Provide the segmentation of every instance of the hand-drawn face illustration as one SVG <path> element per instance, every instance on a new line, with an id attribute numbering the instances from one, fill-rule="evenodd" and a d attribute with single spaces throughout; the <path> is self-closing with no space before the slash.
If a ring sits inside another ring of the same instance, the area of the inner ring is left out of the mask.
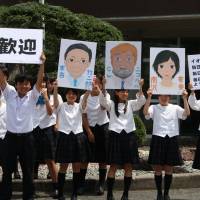
<path id="1" fill-rule="evenodd" d="M 67 48 L 67 49 L 64 56 L 66 68 L 69 73 L 75 80 L 79 78 L 86 70 L 90 65 L 91 60 L 92 56 L 92 52 L 85 44 L 79 43 L 77 44 L 73 44 Z"/>
<path id="2" fill-rule="evenodd" d="M 153 67 L 158 76 L 161 78 L 161 85 L 165 87 L 173 87 L 173 83 L 172 80 L 176 75 L 179 71 L 180 68 L 179 59 L 176 53 L 172 51 L 168 50 L 163 50 L 165 51 L 161 51 L 156 57 L 153 64 Z"/>
<path id="3" fill-rule="evenodd" d="M 114 47 L 110 50 L 112 69 L 113 74 L 118 77 L 122 79 L 125 79 L 132 75 L 132 74 L 134 70 L 137 59 L 137 50 L 135 46 L 128 43 L 123 43 Z"/>

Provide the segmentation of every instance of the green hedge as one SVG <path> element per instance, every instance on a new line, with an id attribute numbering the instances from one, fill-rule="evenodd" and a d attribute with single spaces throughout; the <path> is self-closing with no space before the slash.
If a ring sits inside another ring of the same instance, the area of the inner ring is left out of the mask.
<path id="1" fill-rule="evenodd" d="M 143 145 L 144 141 L 145 143 L 146 135 L 147 135 L 145 126 L 143 122 L 139 116 L 137 115 L 135 115 L 134 118 L 135 123 L 136 127 L 136 131 L 135 132 L 138 139 L 138 141 L 139 145 Z"/>
<path id="2" fill-rule="evenodd" d="M 29 2 L 27 3 L 23 3 L 8 7 L 0 7 L 0 27 L 25 28 L 42 28 L 43 23 L 45 23 L 45 52 L 47 56 L 47 60 L 46 62 L 47 66 L 46 68 L 48 72 L 52 72 L 57 71 L 57 65 L 59 55 L 60 41 L 61 38 L 90 41 L 98 42 L 97 53 L 96 72 L 104 73 L 104 61 L 105 41 L 114 40 L 123 40 L 122 33 L 116 28 L 110 24 L 96 18 L 92 16 L 81 14 L 76 14 L 63 7 L 59 6 L 47 5 L 49 4 L 42 5 L 38 3 L 34 2 Z M 32 67 L 32 72 L 37 71 L 36 67 Z"/>

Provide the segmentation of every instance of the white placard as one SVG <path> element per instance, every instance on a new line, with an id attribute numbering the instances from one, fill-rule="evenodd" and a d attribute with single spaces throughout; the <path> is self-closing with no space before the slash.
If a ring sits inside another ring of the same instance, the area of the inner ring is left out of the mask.
<path id="1" fill-rule="evenodd" d="M 41 64 L 40 57 L 43 50 L 43 30 L 39 29 L 25 29 L 5 28 L 0 28 L 0 63 L 14 63 L 35 64 Z"/>
<path id="2" fill-rule="evenodd" d="M 185 49 L 183 48 L 150 48 L 150 87 L 153 91 L 153 94 L 157 94 L 176 95 L 181 95 L 183 91 L 185 88 Z"/>
<path id="3" fill-rule="evenodd" d="M 139 89 L 139 81 L 141 77 L 141 47 L 142 43 L 139 41 L 107 41 L 106 44 L 106 52 L 105 67 L 106 85 L 106 89 Z"/>
<path id="4" fill-rule="evenodd" d="M 58 82 L 58 86 L 62 87 L 71 88 L 83 89 L 90 90 L 92 89 L 92 83 L 93 79 L 95 62 L 96 54 L 96 48 L 97 44 L 95 42 L 91 42 L 81 41 L 75 40 L 61 39 L 60 52 L 58 70 L 58 77 L 57 75 Z"/>
<path id="5" fill-rule="evenodd" d="M 192 83 L 194 91 L 195 90 L 199 90 L 200 88 L 200 54 L 196 55 L 188 55 L 188 65 L 190 78 L 190 82 Z"/>

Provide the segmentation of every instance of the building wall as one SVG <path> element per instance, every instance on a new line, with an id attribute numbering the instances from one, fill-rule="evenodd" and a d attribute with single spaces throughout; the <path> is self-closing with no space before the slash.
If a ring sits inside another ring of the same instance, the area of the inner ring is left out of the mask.
<path id="1" fill-rule="evenodd" d="M 97 17 L 116 17 L 139 16 L 150 16 L 165 15 L 196 14 L 200 13 L 200 4 L 199 0 L 192 0 L 188 1 L 180 0 L 139 0 L 135 1 L 131 0 L 125 0 L 121 1 L 111 0 L 107 1 L 107 0 L 69 0 L 45 0 L 45 2 L 56 5 L 61 5 L 75 12 L 87 13 L 93 15 Z M 0 0 L 0 4 L 14 4 L 20 2 L 28 2 L 23 0 Z"/>

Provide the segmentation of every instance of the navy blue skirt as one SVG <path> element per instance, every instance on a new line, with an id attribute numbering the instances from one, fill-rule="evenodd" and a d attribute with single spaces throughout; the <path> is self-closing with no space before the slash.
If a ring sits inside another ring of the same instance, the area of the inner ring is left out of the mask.
<path id="1" fill-rule="evenodd" d="M 193 166 L 191 166 L 195 169 L 200 169 L 200 136 L 199 136 L 196 147 L 195 156 L 194 157 Z"/>
<path id="2" fill-rule="evenodd" d="M 89 148 L 88 162 L 99 163 L 104 163 L 106 162 L 106 158 L 108 135 L 108 123 L 105 124 L 100 126 L 98 125 L 97 125 L 94 127 L 90 127 L 91 130 L 94 135 L 95 139 L 95 143 L 90 143 L 88 137 L 87 137 Z M 85 133 L 87 136 L 86 130 Z"/>
<path id="3" fill-rule="evenodd" d="M 2 165 L 3 158 L 5 150 L 4 149 L 4 139 L 1 139 L 0 137 L 0 165 Z"/>
<path id="4" fill-rule="evenodd" d="M 35 157 L 35 161 L 39 162 L 40 163 L 45 163 L 44 156 L 44 137 L 38 125 L 37 127 L 33 129 L 34 144 L 34 148 L 35 154 L 34 152 Z"/>
<path id="5" fill-rule="evenodd" d="M 84 133 L 75 134 L 74 135 L 72 131 L 70 134 L 66 134 L 62 132 L 59 132 L 59 137 L 56 152 L 56 162 L 61 163 L 70 163 L 83 162 L 87 162 L 88 158 L 88 148 L 87 144 L 88 145 L 86 137 Z"/>
<path id="6" fill-rule="evenodd" d="M 117 133 L 113 131 L 109 131 L 108 142 L 107 160 L 107 164 L 111 164 L 122 165 L 130 163 L 131 164 L 138 164 L 139 162 L 138 145 L 137 138 L 134 132 L 129 133 L 127 134 L 124 130 L 120 133 Z"/>
<path id="7" fill-rule="evenodd" d="M 55 160 L 56 147 L 57 145 L 58 134 L 59 133 L 55 132 L 54 126 L 50 126 L 50 127 L 43 129 L 41 129 L 42 139 L 42 147 L 40 148 L 44 149 L 40 151 L 43 151 L 43 156 L 44 160 Z"/>
<path id="8" fill-rule="evenodd" d="M 182 165 L 183 163 L 183 162 L 179 148 L 178 140 L 178 136 L 171 137 L 171 138 L 168 136 L 164 137 L 164 138 L 159 136 L 153 135 L 152 138 L 150 147 L 150 151 L 149 156 L 148 163 L 152 165 L 168 165 L 173 166 Z"/>

